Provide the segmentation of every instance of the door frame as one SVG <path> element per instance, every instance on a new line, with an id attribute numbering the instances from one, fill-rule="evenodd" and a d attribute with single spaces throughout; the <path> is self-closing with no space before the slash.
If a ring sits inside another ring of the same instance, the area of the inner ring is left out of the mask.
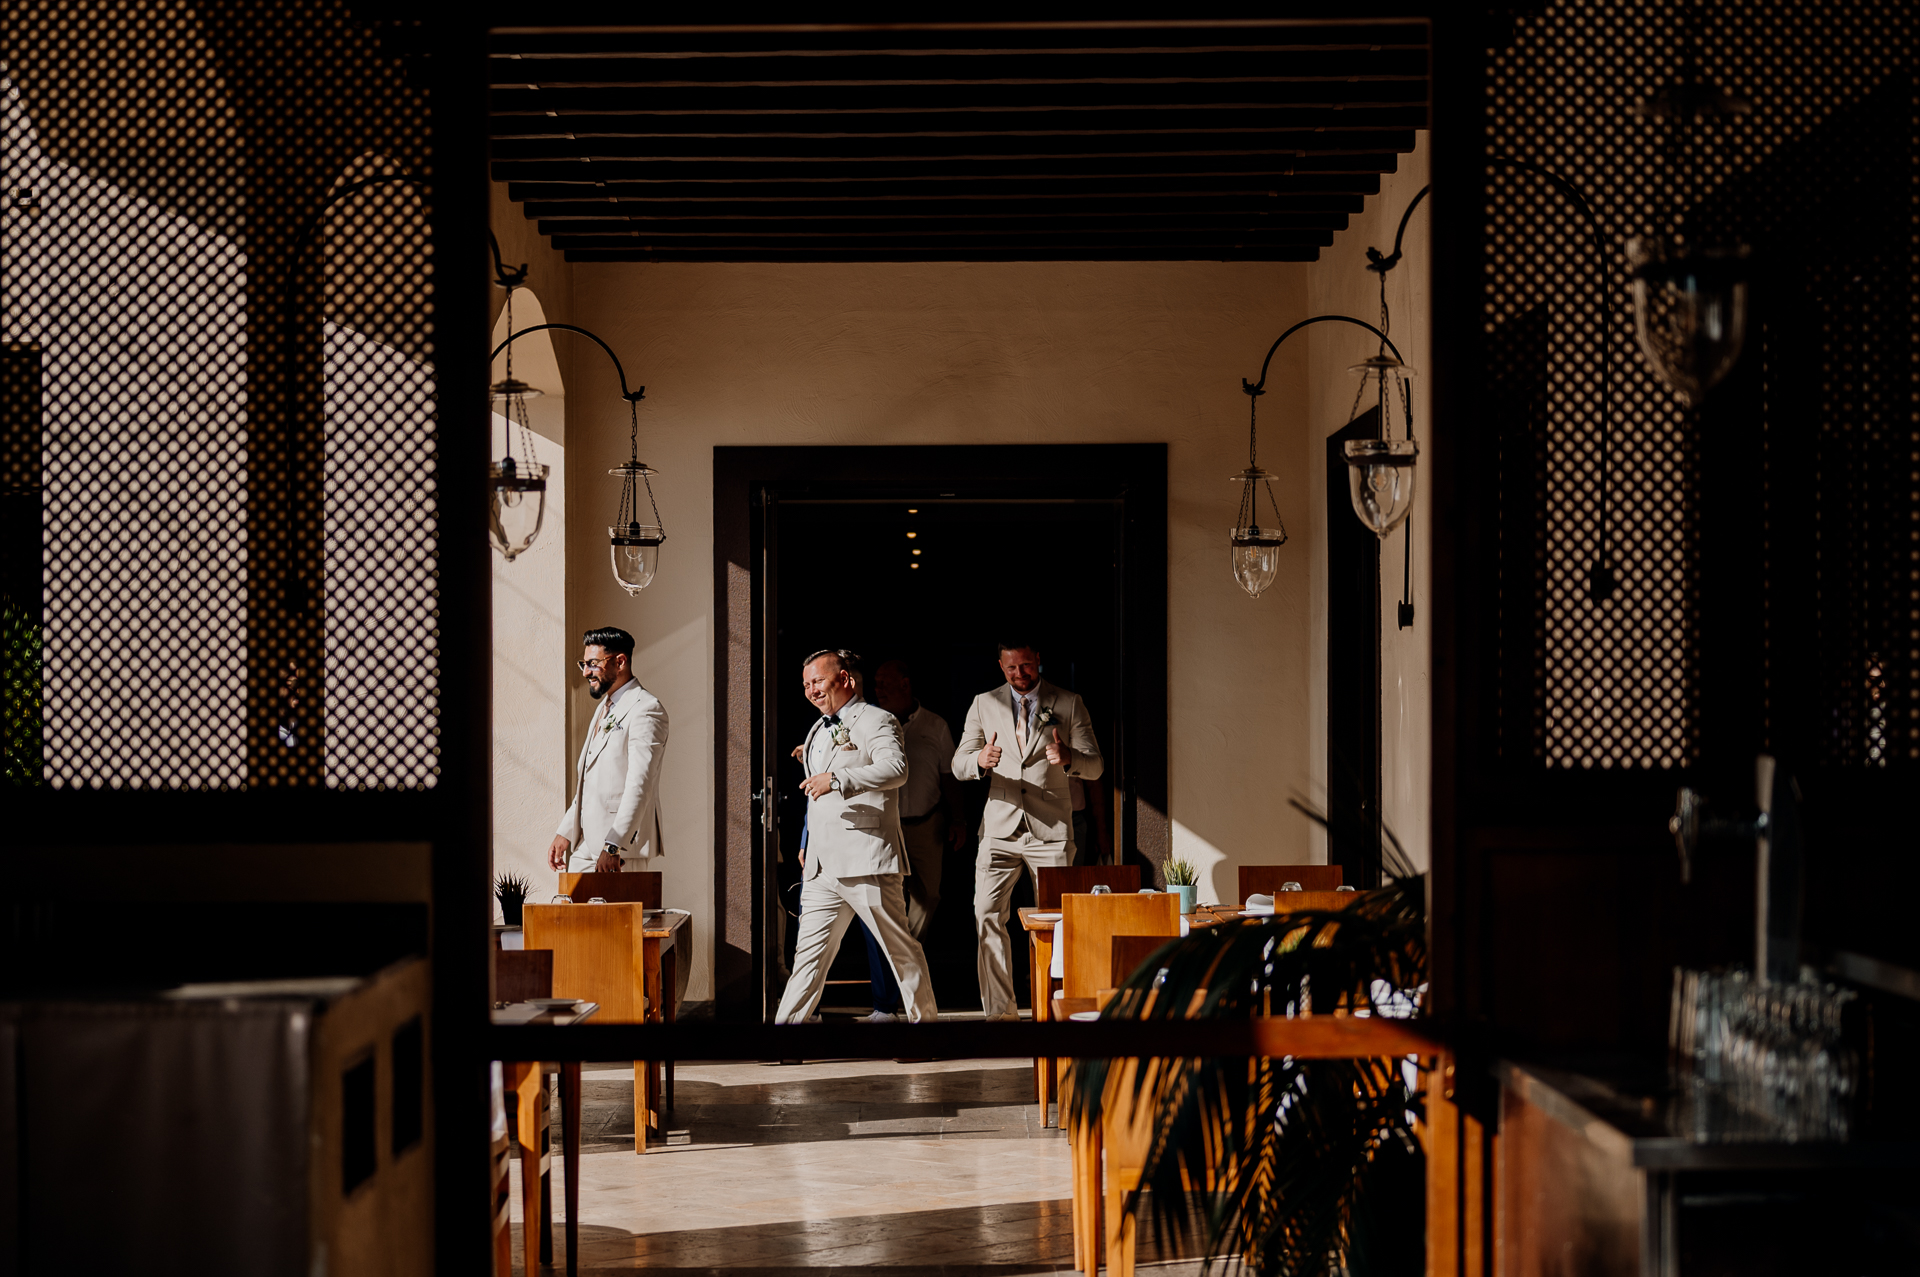
<path id="1" fill-rule="evenodd" d="M 1120 502 L 1120 685 L 1128 690 L 1114 716 L 1114 740 L 1105 743 L 1110 784 L 1121 796 L 1116 845 L 1160 865 L 1169 852 L 1167 614 L 1167 445 L 1154 443 L 1055 445 L 734 446 L 714 448 L 714 517 L 715 1010 L 720 1019 L 764 1021 L 780 991 L 769 987 L 771 850 L 778 845 L 777 804 L 764 802 L 766 747 L 759 735 L 769 695 L 766 650 L 773 628 L 769 591 L 776 549 L 767 518 L 768 498 L 978 500 L 1009 499 L 1092 500 Z"/>

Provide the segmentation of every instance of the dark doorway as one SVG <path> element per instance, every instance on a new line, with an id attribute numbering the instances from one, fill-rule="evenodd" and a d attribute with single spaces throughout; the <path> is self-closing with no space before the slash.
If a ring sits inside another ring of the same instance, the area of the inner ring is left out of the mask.
<path id="1" fill-rule="evenodd" d="M 846 647 L 860 654 L 867 678 L 883 660 L 907 661 L 919 702 L 944 718 L 957 741 L 973 698 L 1003 681 L 994 663 L 999 638 L 1029 638 L 1040 646 L 1045 678 L 1080 694 L 1089 706 L 1103 750 L 1110 749 L 1119 702 L 1120 500 L 976 500 L 932 497 L 877 500 L 774 499 L 764 509 L 776 547 L 777 625 L 769 725 L 776 757 L 781 855 L 778 876 L 783 907 L 794 903 L 804 802 L 797 790 L 804 769 L 785 752 L 802 739 L 818 714 L 800 693 L 802 661 L 821 647 Z M 972 902 L 975 839 L 986 784 L 963 784 L 964 840 L 944 857 L 940 907 L 925 938 L 933 986 L 944 1009 L 978 1006 Z M 867 953 L 851 931 L 829 979 L 858 982 L 867 978 Z M 870 993 L 866 983 L 830 985 L 825 1007 L 864 1006 Z M 1022 933 L 1015 938 L 1016 986 L 1022 989 L 1027 944 Z M 990 545 L 1014 546 L 1018 568 L 990 550 Z M 790 964 L 794 933 L 789 925 L 783 945 Z M 859 589 L 846 588 L 852 572 L 859 574 Z"/>
<path id="2" fill-rule="evenodd" d="M 1330 863 L 1342 866 L 1344 881 L 1363 890 L 1381 885 L 1381 610 L 1380 539 L 1353 514 L 1344 446 L 1350 440 L 1380 438 L 1378 408 L 1361 414 L 1327 440 L 1328 597 L 1327 614 L 1327 810 Z"/>
<path id="3" fill-rule="evenodd" d="M 797 879 L 801 771 L 790 755 L 816 714 L 800 694 L 800 663 L 814 649 L 845 646 L 862 654 L 868 671 L 896 656 L 910 663 L 917 699 L 945 718 L 958 740 L 972 697 L 999 684 L 994 645 L 1005 629 L 1027 631 L 1042 648 L 1046 678 L 1086 697 L 1105 756 L 1108 810 L 1116 810 L 1115 857 L 1158 864 L 1166 849 L 1165 450 L 1161 444 L 1004 449 L 983 447 L 716 449 L 716 583 L 724 677 L 717 691 L 721 776 L 739 778 L 716 797 L 723 844 L 715 871 L 722 929 L 716 951 L 717 1011 L 728 1017 L 762 1018 L 780 994 L 791 928 L 782 927 L 783 889 Z M 967 793 L 964 841 L 945 855 L 941 904 L 927 938 L 932 982 L 943 1009 L 978 1006 L 972 913 L 974 830 L 984 795 Z M 849 934 L 831 979 L 865 981 L 866 955 L 856 932 Z M 828 1004 L 865 1006 L 868 990 L 859 983 L 829 987 Z M 1013 949 L 1024 962 L 1024 935 Z"/>

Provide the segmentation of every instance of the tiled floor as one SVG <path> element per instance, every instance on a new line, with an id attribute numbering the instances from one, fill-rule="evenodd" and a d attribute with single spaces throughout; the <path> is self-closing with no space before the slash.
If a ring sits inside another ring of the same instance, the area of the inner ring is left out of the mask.
<path id="1" fill-rule="evenodd" d="M 781 1065 L 680 1064 L 670 1128 L 675 1141 L 642 1157 L 632 1153 L 631 1070 L 588 1065 L 584 1078 L 580 1272 L 666 1271 L 684 1277 L 719 1269 L 819 1275 L 824 1268 L 885 1266 L 901 1277 L 911 1270 L 939 1271 L 949 1277 L 1004 1277 L 1071 1270 L 1070 1176 L 1064 1135 L 1042 1124 L 1033 1100 L 1031 1067 L 1000 1060 L 908 1064 L 871 1060 Z M 564 1241 L 556 1203 L 556 1271 L 564 1271 Z"/>

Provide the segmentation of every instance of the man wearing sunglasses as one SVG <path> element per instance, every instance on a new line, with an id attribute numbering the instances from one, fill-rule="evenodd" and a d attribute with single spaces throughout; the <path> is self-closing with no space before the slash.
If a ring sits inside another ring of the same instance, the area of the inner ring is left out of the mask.
<path id="1" fill-rule="evenodd" d="M 661 702 L 641 686 L 630 670 L 634 641 L 630 633 L 605 626 L 586 632 L 579 666 L 596 707 L 579 758 L 575 794 L 550 847 L 549 863 L 554 870 L 576 872 L 620 872 L 628 861 L 662 855 L 658 803 L 669 721 Z"/>

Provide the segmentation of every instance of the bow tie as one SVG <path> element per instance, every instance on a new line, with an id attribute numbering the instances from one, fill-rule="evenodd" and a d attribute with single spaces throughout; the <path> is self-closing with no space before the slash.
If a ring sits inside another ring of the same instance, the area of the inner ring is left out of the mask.
<path id="1" fill-rule="evenodd" d="M 825 724 L 829 726 L 838 725 L 841 721 L 840 717 L 836 713 L 825 717 Z"/>

